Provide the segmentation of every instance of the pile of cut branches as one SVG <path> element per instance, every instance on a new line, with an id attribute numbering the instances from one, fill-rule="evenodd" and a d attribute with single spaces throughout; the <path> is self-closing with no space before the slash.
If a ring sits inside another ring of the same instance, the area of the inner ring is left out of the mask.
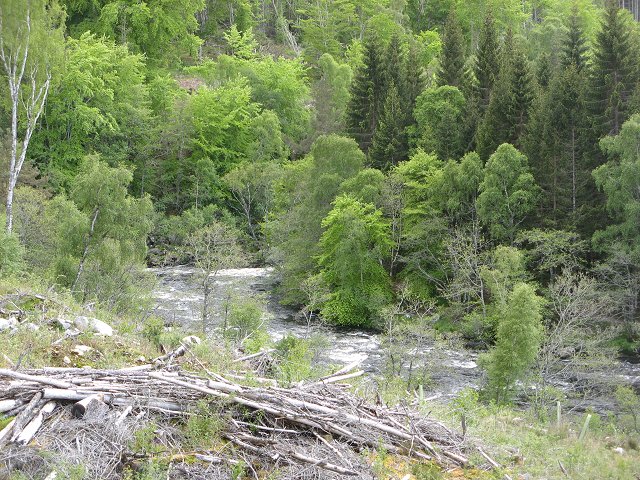
<path id="1" fill-rule="evenodd" d="M 429 418 L 408 407 L 391 408 L 378 404 L 370 404 L 350 392 L 343 380 L 362 374 L 352 365 L 320 380 L 287 388 L 276 386 L 245 386 L 229 378 L 209 372 L 203 376 L 180 370 L 177 366 L 144 365 L 116 370 L 100 370 L 88 368 L 47 368 L 16 371 L 0 369 L 0 414 L 13 418 L 0 433 L 0 449 L 13 445 L 35 445 L 52 450 L 52 435 L 60 442 L 61 434 L 52 432 L 53 422 L 58 428 L 66 422 L 79 422 L 97 412 L 102 416 L 100 422 L 116 426 L 138 421 L 145 414 L 170 418 L 194 416 L 202 402 L 215 406 L 225 420 L 220 436 L 225 439 L 223 451 L 203 451 L 190 453 L 191 458 L 201 462 L 233 465 L 241 459 L 248 465 L 267 465 L 280 468 L 293 466 L 324 473 L 313 478 L 340 478 L 344 476 L 372 478 L 369 466 L 360 452 L 382 448 L 387 452 L 425 461 L 432 461 L 447 469 L 468 464 L 462 437 L 439 422 Z M 127 465 L 118 465 L 140 456 L 130 452 L 125 442 L 110 451 L 111 458 L 101 460 L 102 465 L 111 465 L 112 478 Z M 170 457 L 168 461 L 185 460 L 184 454 Z"/>

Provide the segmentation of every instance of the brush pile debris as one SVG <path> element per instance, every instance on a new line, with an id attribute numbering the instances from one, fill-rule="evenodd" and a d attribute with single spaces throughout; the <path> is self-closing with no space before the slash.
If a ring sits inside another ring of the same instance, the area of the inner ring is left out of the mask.
<path id="1" fill-rule="evenodd" d="M 89 477 L 106 479 L 121 478 L 124 469 L 135 469 L 143 461 L 156 460 L 171 465 L 169 478 L 230 478 L 230 472 L 239 465 L 255 478 L 261 478 L 260 472 L 278 470 L 281 478 L 375 478 L 365 452 L 378 449 L 419 461 L 435 462 L 446 469 L 468 465 L 463 436 L 407 406 L 390 408 L 378 403 L 372 405 L 350 392 L 344 381 L 363 374 L 350 365 L 325 378 L 283 389 L 270 379 L 253 378 L 253 386 L 242 385 L 237 375 L 223 376 L 209 372 L 199 375 L 185 371 L 170 362 L 183 351 L 169 353 L 152 364 L 114 370 L 83 368 L 47 368 L 24 370 L 0 370 L 0 418 L 13 418 L 0 432 L 0 477 L 8 471 L 29 469 L 34 478 L 55 478 L 55 461 L 36 452 L 41 451 L 54 452 L 71 464 L 83 464 Z M 190 450 L 178 425 L 199 414 L 204 404 L 220 418 L 220 428 L 209 450 Z M 157 428 L 152 431 L 154 448 L 149 452 L 131 451 L 135 433 L 152 420 Z"/>

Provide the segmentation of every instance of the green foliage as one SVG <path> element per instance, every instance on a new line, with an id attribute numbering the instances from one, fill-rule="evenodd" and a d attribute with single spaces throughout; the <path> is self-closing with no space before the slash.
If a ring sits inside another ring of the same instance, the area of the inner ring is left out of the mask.
<path id="1" fill-rule="evenodd" d="M 417 123 L 415 131 L 415 144 L 427 152 L 434 152 L 441 160 L 455 159 L 461 156 L 466 147 L 464 125 L 464 120 L 466 101 L 459 89 L 453 86 L 446 85 L 436 88 L 428 89 L 422 92 L 417 99 L 414 114 Z"/>
<path id="2" fill-rule="evenodd" d="M 217 88 L 200 88 L 191 100 L 189 106 L 189 112 L 192 118 L 194 132 L 193 147 L 193 156 L 195 161 L 211 160 L 214 173 L 202 176 L 202 180 L 197 180 L 203 170 L 202 166 L 196 166 L 194 173 L 196 184 L 202 183 L 204 201 L 211 200 L 211 193 L 207 192 L 207 187 L 212 184 L 216 174 L 225 174 L 244 157 L 250 138 L 250 129 L 252 117 L 257 114 L 258 106 L 251 101 L 251 89 L 245 81 L 230 82 Z"/>
<path id="3" fill-rule="evenodd" d="M 542 338 L 543 329 L 541 312 L 543 303 L 542 298 L 536 295 L 534 288 L 528 284 L 517 283 L 506 300 L 499 308 L 500 316 L 496 334 L 496 345 L 487 355 L 485 359 L 489 382 L 488 387 L 493 398 L 500 402 L 509 401 L 512 395 L 515 382 L 523 376 L 535 361 Z"/>
<path id="4" fill-rule="evenodd" d="M 34 135 L 31 155 L 42 168 L 50 172 L 53 177 L 54 184 L 68 186 L 71 180 L 78 172 L 81 161 L 86 154 L 100 153 L 114 163 L 131 160 L 135 155 L 141 154 L 150 121 L 148 89 L 144 83 L 145 67 L 142 55 L 130 54 L 126 46 L 116 46 L 114 42 L 90 33 L 85 33 L 76 39 L 67 39 L 65 68 L 57 78 L 56 86 L 50 92 L 44 115 L 43 127 Z"/>
<path id="5" fill-rule="evenodd" d="M 138 52 L 144 53 L 157 65 L 175 64 L 181 55 L 195 53 L 201 41 L 195 34 L 198 24 L 195 16 L 204 6 L 202 0 L 177 0 L 170 2 L 154 0 L 142 3 L 131 0 L 101 0 L 94 2 L 71 0 L 64 0 L 71 18 L 70 29 L 73 34 L 82 34 L 87 31 L 93 31 L 130 46 Z"/>
<path id="6" fill-rule="evenodd" d="M 17 274 L 23 270 L 24 264 L 23 262 L 25 254 L 25 250 L 21 244 L 17 234 L 13 233 L 7 233 L 5 229 L 1 229 L 0 236 L 0 275 L 5 276 L 9 276 Z M 5 224 L 3 223 L 4 218 L 0 216 L 0 224 Z"/>
<path id="7" fill-rule="evenodd" d="M 536 184 L 528 166 L 527 158 L 510 144 L 502 144 L 489 159 L 484 170 L 484 178 L 479 188 L 481 193 L 478 198 L 478 213 L 480 221 L 485 224 L 493 237 L 500 241 L 513 241 L 518 228 L 536 205 L 539 194 L 539 188 Z"/>
<path id="8" fill-rule="evenodd" d="M 224 419 L 219 412 L 214 410 L 206 401 L 202 400 L 197 405 L 195 411 L 188 418 L 184 428 L 184 432 L 187 443 L 190 447 L 196 449 L 211 448 L 216 440 L 218 440 L 220 432 L 224 429 Z"/>
<path id="9" fill-rule="evenodd" d="M 264 337 L 261 332 L 265 330 L 265 307 L 262 301 L 254 297 L 250 297 L 242 299 L 232 300 L 228 309 L 228 315 L 225 319 L 224 337 L 238 343 L 242 343 L 255 337 L 262 341 Z"/>
<path id="10" fill-rule="evenodd" d="M 590 104 L 592 108 L 592 118 L 594 133 L 597 140 L 605 135 L 615 135 L 619 133 L 623 123 L 629 117 L 629 101 L 638 79 L 638 62 L 637 57 L 634 53 L 634 44 L 635 40 L 632 36 L 633 28 L 630 18 L 623 13 L 617 2 L 608 1 L 602 21 L 601 31 L 597 34 L 594 44 L 591 77 Z"/>
<path id="11" fill-rule="evenodd" d="M 318 59 L 318 65 L 321 72 L 320 78 L 314 86 L 315 112 L 312 122 L 313 129 L 319 134 L 339 133 L 344 130 L 347 105 L 349 104 L 351 83 L 353 75 L 353 70 L 348 64 L 338 63 L 330 54 L 326 53 Z"/>
<path id="12" fill-rule="evenodd" d="M 273 247 L 271 254 L 283 275 L 281 287 L 285 302 L 293 303 L 305 301 L 300 288 L 305 278 L 315 273 L 317 268 L 314 258 L 318 252 L 318 242 L 322 233 L 321 221 L 331 209 L 331 203 L 339 192 L 343 182 L 357 175 L 364 165 L 364 155 L 353 140 L 333 135 L 320 137 L 314 142 L 310 154 L 304 160 L 287 164 L 277 188 L 276 209 L 276 220 L 268 224 L 268 240 Z"/>
<path id="13" fill-rule="evenodd" d="M 381 212 L 372 205 L 362 203 L 349 196 L 339 196 L 334 203 L 334 207 L 321 224 L 325 230 L 319 242 L 320 253 L 318 260 L 322 277 L 331 290 L 329 297 L 322 307 L 321 312 L 324 317 L 335 324 L 353 326 L 371 326 L 375 319 L 379 308 L 391 300 L 390 278 L 381 263 L 387 257 L 392 246 L 387 222 L 383 220 Z"/>
<path id="14" fill-rule="evenodd" d="M 275 344 L 277 359 L 276 374 L 279 380 L 286 384 L 290 384 L 310 378 L 313 372 L 312 364 L 313 356 L 313 352 L 309 341 L 288 334 Z"/>
<path id="15" fill-rule="evenodd" d="M 514 42 L 513 35 L 509 31 L 501 50 L 501 65 L 492 89 L 490 99 L 485 116 L 478 128 L 476 141 L 478 145 L 478 151 L 483 158 L 488 158 L 502 143 L 510 143 L 517 147 L 521 146 L 521 138 L 524 134 L 530 110 L 534 95 L 527 58 L 519 45 Z"/>
<path id="16" fill-rule="evenodd" d="M 640 434 L 640 398 L 636 392 L 632 388 L 624 386 L 618 386 L 615 392 L 615 397 L 618 404 L 623 411 L 629 418 L 629 425 L 635 432 Z"/>
<path id="17" fill-rule="evenodd" d="M 139 294 L 140 281 L 136 269 L 142 262 L 146 253 L 146 239 L 152 227 L 152 204 L 148 198 L 135 199 L 128 194 L 127 188 L 133 178 L 131 172 L 123 167 L 111 168 L 97 156 L 87 156 L 81 165 L 79 174 L 73 179 L 69 199 L 62 196 L 55 198 L 50 207 L 53 215 L 57 215 L 60 220 L 56 228 L 56 249 L 54 265 L 55 280 L 68 287 L 83 300 L 96 299 L 117 310 L 135 306 L 127 304 Z"/>
<path id="18" fill-rule="evenodd" d="M 494 16 L 489 12 L 485 19 L 481 29 L 477 52 L 476 53 L 476 61 L 474 65 L 474 72 L 476 80 L 476 89 L 482 114 L 484 113 L 489 105 L 492 91 L 500 67 L 499 62 L 499 47 L 500 49 Z"/>
<path id="19" fill-rule="evenodd" d="M 446 23 L 442 40 L 443 47 L 440 59 L 440 65 L 436 75 L 436 82 L 438 86 L 443 86 L 448 85 L 462 89 L 465 87 L 466 79 L 465 56 L 465 44 L 463 34 L 454 9 L 451 9 Z"/>
<path id="20" fill-rule="evenodd" d="M 365 152 L 371 143 L 374 132 L 378 125 L 380 116 L 382 112 L 384 99 L 384 65 L 382 59 L 383 51 L 378 39 L 372 36 L 365 39 L 363 64 L 355 73 L 351 89 L 351 94 L 347 110 L 347 131 L 358 143 Z"/>
<path id="21" fill-rule="evenodd" d="M 404 106 L 396 85 L 392 82 L 388 90 L 380 117 L 379 123 L 372 137 L 371 145 L 368 152 L 371 164 L 376 168 L 387 171 L 390 168 L 406 158 L 408 149 L 407 140 L 403 119 L 406 113 L 403 107 Z"/>

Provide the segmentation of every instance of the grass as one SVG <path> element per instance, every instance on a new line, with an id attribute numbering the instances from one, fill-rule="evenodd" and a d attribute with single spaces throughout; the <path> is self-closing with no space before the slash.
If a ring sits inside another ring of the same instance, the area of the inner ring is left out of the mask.
<path id="1" fill-rule="evenodd" d="M 588 480 L 613 480 L 638 478 L 640 474 L 640 451 L 631 447 L 637 446 L 637 433 L 621 429 L 615 418 L 602 418 L 593 414 L 586 436 L 580 442 L 579 437 L 586 417 L 580 415 L 563 418 L 558 426 L 555 420 L 541 421 L 529 410 L 517 410 L 504 406 L 484 406 L 476 402 L 475 407 L 467 397 L 466 412 L 468 434 L 487 447 L 496 460 L 503 465 L 512 478 L 527 474 L 532 478 L 543 478 L 549 480 L 572 478 Z M 453 425 L 459 424 L 460 406 L 455 403 L 447 405 L 430 405 L 423 407 L 431 411 L 432 416 L 442 419 Z M 625 453 L 618 453 L 615 448 L 622 448 Z M 482 463 L 482 459 L 476 455 L 476 460 Z"/>

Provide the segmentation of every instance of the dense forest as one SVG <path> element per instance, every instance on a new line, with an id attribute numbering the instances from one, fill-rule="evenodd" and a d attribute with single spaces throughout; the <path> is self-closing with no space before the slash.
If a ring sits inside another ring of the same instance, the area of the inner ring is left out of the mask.
<path id="1" fill-rule="evenodd" d="M 558 394 L 548 380 L 568 368 L 587 371 L 615 358 L 637 359 L 640 354 L 640 28 L 639 1 L 563 0 L 153 0 L 0 0 L 0 190 L 3 206 L 0 240 L 0 278 L 70 295 L 80 305 L 95 305 L 112 315 L 132 318 L 140 328 L 150 312 L 149 295 L 154 279 L 147 266 L 190 264 L 202 272 L 202 322 L 209 322 L 211 278 L 226 268 L 270 265 L 278 275 L 278 300 L 299 310 L 308 321 L 381 332 L 389 359 L 386 378 L 403 378 L 403 389 L 422 392 L 424 380 L 403 360 L 426 333 L 460 340 L 467 347 L 481 352 L 479 363 L 487 375 L 478 401 L 502 404 L 526 398 L 534 405 L 555 405 Z M 634 415 L 636 435 L 640 400 L 630 387 L 618 386 L 617 395 Z M 524 381 L 538 388 L 525 392 Z"/>

